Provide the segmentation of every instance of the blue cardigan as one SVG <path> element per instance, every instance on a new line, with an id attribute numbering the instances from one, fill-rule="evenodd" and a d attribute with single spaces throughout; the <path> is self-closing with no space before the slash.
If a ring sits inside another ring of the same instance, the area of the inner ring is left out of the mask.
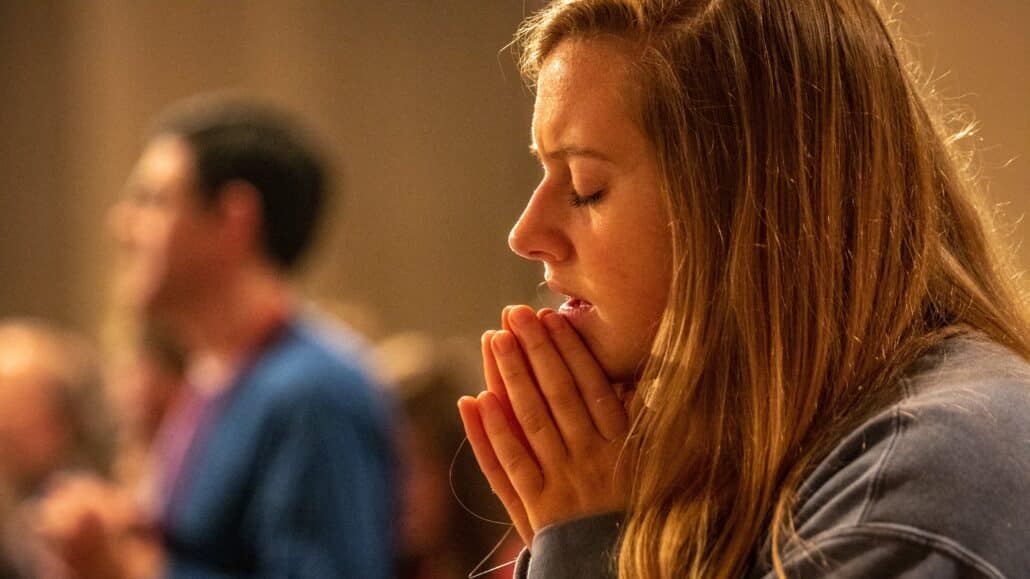
<path id="1" fill-rule="evenodd" d="M 210 409 L 212 418 L 191 445 L 185 466 L 175 484 L 173 506 L 166 514 L 164 527 L 170 578 L 386 578 L 392 575 L 394 483 L 394 458 L 386 406 L 359 364 L 357 341 L 348 335 L 334 336 L 308 321 L 292 320 Z"/>

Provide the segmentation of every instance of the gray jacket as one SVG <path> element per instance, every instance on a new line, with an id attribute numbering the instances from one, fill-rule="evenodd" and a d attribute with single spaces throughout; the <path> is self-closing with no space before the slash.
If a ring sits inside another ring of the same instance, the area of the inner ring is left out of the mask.
<path id="1" fill-rule="evenodd" d="M 802 486 L 795 515 L 796 528 L 805 546 L 784 551 L 787 577 L 1030 578 L 1030 364 L 1000 346 L 974 337 L 957 337 L 919 359 L 904 378 L 904 398 L 882 411 L 845 437 L 819 465 Z M 614 512 L 551 526 L 536 534 L 531 554 L 524 550 L 516 566 L 517 579 L 614 578 L 613 564 L 622 516 Z M 764 557 L 757 557 L 746 577 L 753 579 L 776 577 Z"/>

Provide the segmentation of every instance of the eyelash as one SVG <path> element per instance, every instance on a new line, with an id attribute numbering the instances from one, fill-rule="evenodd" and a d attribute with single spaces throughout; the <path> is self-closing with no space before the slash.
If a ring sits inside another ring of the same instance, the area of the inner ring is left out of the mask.
<path id="1" fill-rule="evenodd" d="M 570 192 L 570 205 L 575 208 L 585 207 L 597 204 L 602 198 L 606 192 L 604 189 L 600 189 L 589 195 L 581 195 L 573 189 Z M 546 169 L 542 165 L 541 168 L 544 173 L 544 178 L 546 178 Z"/>
<path id="2" fill-rule="evenodd" d="M 593 205 L 600 201 L 604 194 L 605 190 L 600 190 L 592 194 L 585 196 L 580 195 L 572 190 L 570 203 L 574 207 L 581 207 Z"/>

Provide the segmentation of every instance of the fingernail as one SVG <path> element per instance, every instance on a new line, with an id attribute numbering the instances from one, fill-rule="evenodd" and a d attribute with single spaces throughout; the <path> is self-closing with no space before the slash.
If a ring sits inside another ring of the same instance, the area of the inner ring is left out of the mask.
<path id="1" fill-rule="evenodd" d="M 536 318 L 532 311 L 527 308 L 519 308 L 511 312 L 511 320 L 514 325 L 520 329 L 529 329 Z"/>
<path id="2" fill-rule="evenodd" d="M 477 397 L 477 401 L 479 409 L 483 414 L 492 416 L 496 408 L 493 406 L 494 400 L 491 399 L 491 394 L 487 391 L 482 391 Z"/>
<path id="3" fill-rule="evenodd" d="M 560 314 L 550 312 L 543 316 L 542 321 L 549 330 L 553 332 L 563 330 L 564 320 L 561 319 Z"/>
<path id="4" fill-rule="evenodd" d="M 485 426 L 489 423 L 499 426 L 506 424 L 507 420 L 504 413 L 499 404 L 496 397 L 485 397 L 480 403 L 479 407 L 481 414 Z"/>
<path id="5" fill-rule="evenodd" d="M 513 338 L 511 334 L 505 331 L 501 331 L 495 335 L 491 342 L 492 347 L 497 354 L 507 354 L 512 350 L 513 344 Z"/>

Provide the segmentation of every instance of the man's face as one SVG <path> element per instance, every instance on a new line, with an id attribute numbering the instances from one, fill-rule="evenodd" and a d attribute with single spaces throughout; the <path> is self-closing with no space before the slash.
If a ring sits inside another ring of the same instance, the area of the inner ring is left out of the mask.
<path id="1" fill-rule="evenodd" d="M 170 136 L 156 138 L 145 149 L 127 182 L 125 198 L 112 209 L 110 225 L 122 251 L 122 262 L 116 277 L 118 296 L 130 306 L 151 316 L 168 317 L 182 316 L 203 303 L 211 290 L 218 287 L 227 266 L 220 243 L 225 228 L 217 210 L 203 206 L 194 176 L 192 151 L 184 140 Z"/>

